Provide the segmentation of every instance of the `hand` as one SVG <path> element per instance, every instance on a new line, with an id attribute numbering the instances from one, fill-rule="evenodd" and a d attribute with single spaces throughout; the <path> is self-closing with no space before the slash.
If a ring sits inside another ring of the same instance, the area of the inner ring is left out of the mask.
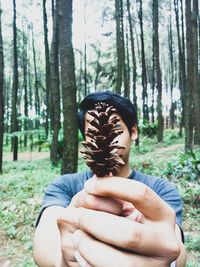
<path id="1" fill-rule="evenodd" d="M 179 244 L 175 234 L 175 212 L 155 193 L 151 189 L 139 182 L 127 179 L 116 177 L 107 177 L 98 179 L 91 179 L 86 182 L 85 189 L 88 193 L 103 197 L 109 197 L 115 199 L 119 199 L 133 204 L 135 208 L 143 214 L 143 218 L 140 222 L 128 219 L 123 217 L 118 214 L 113 214 L 103 211 L 97 211 L 86 208 L 79 208 L 71 207 L 65 215 L 65 220 L 82 230 L 75 231 L 74 235 L 76 240 L 75 244 L 76 248 L 89 265 L 97 267 L 124 266 L 138 266 L 142 267 L 149 266 L 160 267 L 169 266 L 170 263 L 177 258 L 180 252 Z"/>
<path id="2" fill-rule="evenodd" d="M 95 210 L 99 210 L 110 213 L 117 214 L 121 214 L 123 206 L 121 202 L 117 200 L 107 197 L 96 196 L 89 194 L 84 190 L 82 190 L 74 196 L 70 204 L 67 208 L 63 210 L 62 214 L 59 215 L 59 219 L 57 221 L 58 227 L 60 232 L 61 240 L 61 246 L 63 262 L 62 266 L 77 267 L 81 265 L 77 261 L 81 262 L 81 258 L 76 250 L 73 240 L 73 233 L 79 228 L 69 221 L 73 221 L 73 217 L 68 221 L 65 220 L 66 214 L 68 214 L 70 218 L 74 214 L 70 212 L 74 208 L 84 207 L 85 208 Z"/>

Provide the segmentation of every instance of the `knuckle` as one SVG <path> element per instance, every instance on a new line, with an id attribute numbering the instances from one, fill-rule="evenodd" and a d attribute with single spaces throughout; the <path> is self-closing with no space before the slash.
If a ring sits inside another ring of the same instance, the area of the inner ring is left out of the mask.
<path id="1" fill-rule="evenodd" d="M 180 246 L 177 240 L 172 241 L 172 239 L 169 243 L 168 241 L 168 244 L 166 244 L 165 254 L 166 258 L 169 262 L 171 262 L 177 259 L 180 253 Z"/>
<path id="2" fill-rule="evenodd" d="M 96 204 L 97 200 L 96 202 L 96 198 L 92 195 L 87 194 L 85 197 L 85 207 L 88 208 L 95 208 Z"/>
<path id="3" fill-rule="evenodd" d="M 148 186 L 144 186 L 144 188 L 142 192 L 141 193 L 141 199 L 145 200 L 143 201 L 146 202 L 150 200 L 150 194 L 151 196 L 150 192 L 150 188 Z"/>
<path id="4" fill-rule="evenodd" d="M 138 247 L 141 241 L 142 235 L 141 231 L 138 230 L 140 229 L 134 229 L 134 227 L 131 231 L 131 235 L 130 233 L 129 238 L 127 241 L 126 247 L 129 249 L 133 249 Z"/>

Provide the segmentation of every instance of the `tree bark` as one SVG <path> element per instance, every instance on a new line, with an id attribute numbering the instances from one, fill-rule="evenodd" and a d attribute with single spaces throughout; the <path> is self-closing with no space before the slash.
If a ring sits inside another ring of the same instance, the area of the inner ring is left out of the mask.
<path id="1" fill-rule="evenodd" d="M 136 113 L 137 115 L 138 111 L 137 98 L 136 91 L 136 87 L 137 69 L 136 62 L 135 49 L 134 38 L 133 31 L 133 27 L 131 15 L 130 8 L 130 0 L 127 0 L 126 4 L 127 6 L 128 17 L 129 29 L 130 34 L 131 52 L 132 66 L 133 70 L 132 77 L 132 85 L 133 97 L 133 101 Z M 138 145 L 139 147 L 139 134 L 138 137 L 135 143 L 137 147 Z M 137 126 L 138 124 L 138 115 L 137 117 Z M 138 130 L 139 132 L 139 129 Z"/>
<path id="2" fill-rule="evenodd" d="M 2 173 L 3 157 L 3 145 L 4 127 L 4 62 L 3 45 L 2 33 L 1 20 L 1 15 L 2 11 L 1 10 L 1 5 L 0 7 L 0 174 Z"/>
<path id="3" fill-rule="evenodd" d="M 174 129 L 175 121 L 175 113 L 174 115 L 175 109 L 175 105 L 173 97 L 174 78 L 174 57 L 173 53 L 174 49 L 173 44 L 172 27 L 171 14 L 170 15 L 170 19 L 169 24 L 168 35 L 169 49 L 170 67 L 169 75 L 170 89 L 171 106 L 170 109 L 170 125 L 172 129 Z"/>
<path id="4" fill-rule="evenodd" d="M 185 117 L 184 119 L 185 110 L 184 112 L 185 105 L 185 101 L 186 95 L 185 97 L 186 78 L 185 59 L 185 47 L 184 42 L 185 44 L 184 32 L 183 27 L 184 29 L 183 15 L 182 0 L 181 1 L 181 20 L 182 34 L 182 38 L 181 38 L 179 22 L 179 4 L 178 6 L 179 1 L 178 0 L 174 0 L 174 6 L 176 23 L 177 35 L 178 44 L 178 48 L 179 68 L 179 85 L 181 98 L 182 106 L 182 116 L 180 126 L 180 136 L 182 136 L 182 129 L 184 125 Z"/>
<path id="5" fill-rule="evenodd" d="M 98 48 L 97 54 L 96 69 L 95 73 L 94 86 L 95 91 L 97 90 L 97 86 L 99 82 L 99 76 L 101 68 L 100 62 L 101 52 L 101 43 L 99 43 Z"/>
<path id="6" fill-rule="evenodd" d="M 18 121 L 17 117 L 18 115 L 17 108 L 18 88 L 18 60 L 17 41 L 17 35 L 16 16 L 16 2 L 17 1 L 13 0 L 13 61 L 14 59 L 13 68 L 13 76 L 12 95 L 12 103 L 11 122 L 11 133 L 18 131 Z M 18 138 L 15 134 L 12 138 L 12 142 L 13 158 L 14 161 L 17 161 L 18 157 Z"/>
<path id="7" fill-rule="evenodd" d="M 194 88 L 193 92 L 194 110 L 194 144 L 196 145 L 200 145 L 200 90 L 198 86 L 199 85 L 198 68 L 198 57 L 199 59 L 198 52 L 198 0 L 193 0 L 193 6 L 191 12 L 191 19 L 192 31 L 193 37 L 192 35 L 193 41 L 192 39 L 193 45 L 193 55 L 194 61 L 193 70 L 193 74 Z"/>
<path id="8" fill-rule="evenodd" d="M 45 116 L 46 118 L 45 129 L 46 135 L 46 139 L 48 138 L 49 130 L 49 116 L 51 119 L 51 115 L 52 113 L 50 109 L 51 105 L 50 96 L 50 58 L 49 53 L 48 34 L 47 18 L 46 5 L 46 0 L 43 0 L 43 20 L 44 36 L 45 54 L 45 75 L 46 93 L 46 112 Z"/>
<path id="9" fill-rule="evenodd" d="M 193 68 L 194 64 L 193 51 L 193 40 L 192 35 L 191 14 L 191 0 L 186 0 L 185 2 L 186 22 L 186 45 L 187 65 L 187 75 L 185 93 L 185 114 L 184 112 L 185 120 L 185 150 L 190 152 L 193 148 L 193 118 L 192 113 L 193 115 L 193 103 L 192 99 L 193 93 L 192 91 L 194 87 L 193 78 Z"/>
<path id="10" fill-rule="evenodd" d="M 116 39 L 117 57 L 117 62 L 116 79 L 116 83 L 115 92 L 119 94 L 121 94 L 122 78 L 122 47 L 121 30 L 121 18 L 120 20 L 121 14 L 121 9 L 120 11 L 121 3 L 120 5 L 121 0 L 115 0 L 115 11 L 116 29 Z"/>
<path id="11" fill-rule="evenodd" d="M 121 52 L 122 56 L 122 65 L 123 77 L 124 91 L 124 95 L 126 98 L 130 98 L 130 89 L 128 83 L 128 77 L 127 68 L 126 59 L 125 38 L 124 21 L 123 3 L 123 0 L 120 0 L 120 18 L 121 36 L 121 40 L 122 48 Z"/>
<path id="12" fill-rule="evenodd" d="M 86 97 L 88 93 L 87 82 L 87 47 L 86 38 L 87 40 L 86 35 L 86 0 L 85 0 L 84 5 L 84 94 Z"/>
<path id="13" fill-rule="evenodd" d="M 37 117 L 36 120 L 35 128 L 38 129 L 39 129 L 39 124 L 40 108 L 40 104 L 39 89 L 38 85 L 39 83 L 38 78 L 37 65 L 36 60 L 35 43 L 34 36 L 33 25 L 32 28 L 32 45 L 33 57 L 34 69 L 35 85 L 35 112 Z"/>
<path id="14" fill-rule="evenodd" d="M 164 124 L 162 112 L 162 77 L 160 65 L 159 52 L 159 43 L 158 24 L 158 0 L 153 0 L 153 34 L 155 49 L 155 57 L 156 77 L 156 82 L 158 94 L 157 97 L 157 111 L 158 127 L 158 131 L 157 136 L 158 142 L 162 142 L 163 140 L 163 130 Z"/>
<path id="15" fill-rule="evenodd" d="M 27 70 L 28 63 L 27 54 L 27 36 L 25 31 L 23 31 L 23 81 L 24 99 L 24 113 L 25 117 L 24 122 L 24 132 L 25 130 L 24 139 L 24 147 L 27 147 L 27 132 L 26 132 L 28 129 L 28 92 L 27 77 L 28 79 Z"/>
<path id="16" fill-rule="evenodd" d="M 63 114 L 64 120 L 63 124 L 64 136 L 64 147 L 63 158 L 62 173 L 71 173 L 77 171 L 78 141 L 77 113 L 76 94 L 75 69 L 73 48 L 72 41 L 72 0 L 64 1 L 66 0 L 59 0 L 59 45 L 60 51 L 61 73 L 62 96 L 63 106 Z"/>
<path id="17" fill-rule="evenodd" d="M 143 13 L 142 0 L 136 0 L 136 2 L 139 2 L 138 17 L 139 17 L 140 29 L 141 50 L 142 70 L 142 85 L 143 89 L 142 94 L 143 108 L 143 120 L 147 122 L 149 122 L 149 118 L 148 103 L 147 86 L 147 82 L 146 65 L 145 53 L 144 40 L 143 22 Z"/>
<path id="18" fill-rule="evenodd" d="M 60 90 L 59 69 L 59 59 L 58 38 L 59 34 L 58 29 L 58 2 L 56 2 L 56 7 L 54 11 L 53 13 L 52 11 L 53 17 L 53 33 L 51 47 L 50 61 L 50 65 L 51 81 L 50 79 L 51 87 L 51 106 L 52 106 L 51 110 L 53 115 L 52 118 L 52 130 L 53 132 L 51 150 L 51 160 L 53 165 L 57 165 L 58 161 L 58 139 L 60 127 L 60 110 L 61 112 L 60 103 Z"/>

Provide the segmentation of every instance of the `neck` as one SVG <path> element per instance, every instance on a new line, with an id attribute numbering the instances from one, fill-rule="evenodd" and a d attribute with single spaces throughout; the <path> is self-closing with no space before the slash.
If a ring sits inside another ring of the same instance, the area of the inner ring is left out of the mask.
<path id="1" fill-rule="evenodd" d="M 132 171 L 128 163 L 127 163 L 116 173 L 116 177 L 117 176 L 124 178 L 128 178 L 128 177 L 131 173 Z"/>

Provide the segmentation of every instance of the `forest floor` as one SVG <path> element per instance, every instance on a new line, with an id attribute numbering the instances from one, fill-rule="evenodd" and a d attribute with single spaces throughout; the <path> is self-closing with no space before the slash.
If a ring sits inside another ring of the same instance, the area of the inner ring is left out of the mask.
<path id="1" fill-rule="evenodd" d="M 32 242 L 35 220 L 39 212 L 45 187 L 60 173 L 60 167 L 54 168 L 50 164 L 48 151 L 19 152 L 18 162 L 12 162 L 12 153 L 6 151 L 4 154 L 4 174 L 1 176 L 0 193 L 1 204 L 0 209 L 0 217 L 2 220 L 0 227 L 0 267 L 35 267 L 32 255 Z M 131 166 L 144 170 L 155 175 L 159 175 L 160 171 L 166 168 L 168 163 L 177 160 L 179 154 L 185 150 L 182 141 L 161 145 L 144 139 L 139 150 L 133 149 L 131 153 Z M 183 226 L 186 236 L 186 243 L 188 259 L 187 263 L 187 267 L 200 267 L 200 231 L 199 227 L 200 223 L 200 208 L 195 209 L 187 206 L 185 208 L 187 213 L 183 219 Z M 84 169 L 85 165 L 81 157 L 79 160 L 79 170 Z"/>

